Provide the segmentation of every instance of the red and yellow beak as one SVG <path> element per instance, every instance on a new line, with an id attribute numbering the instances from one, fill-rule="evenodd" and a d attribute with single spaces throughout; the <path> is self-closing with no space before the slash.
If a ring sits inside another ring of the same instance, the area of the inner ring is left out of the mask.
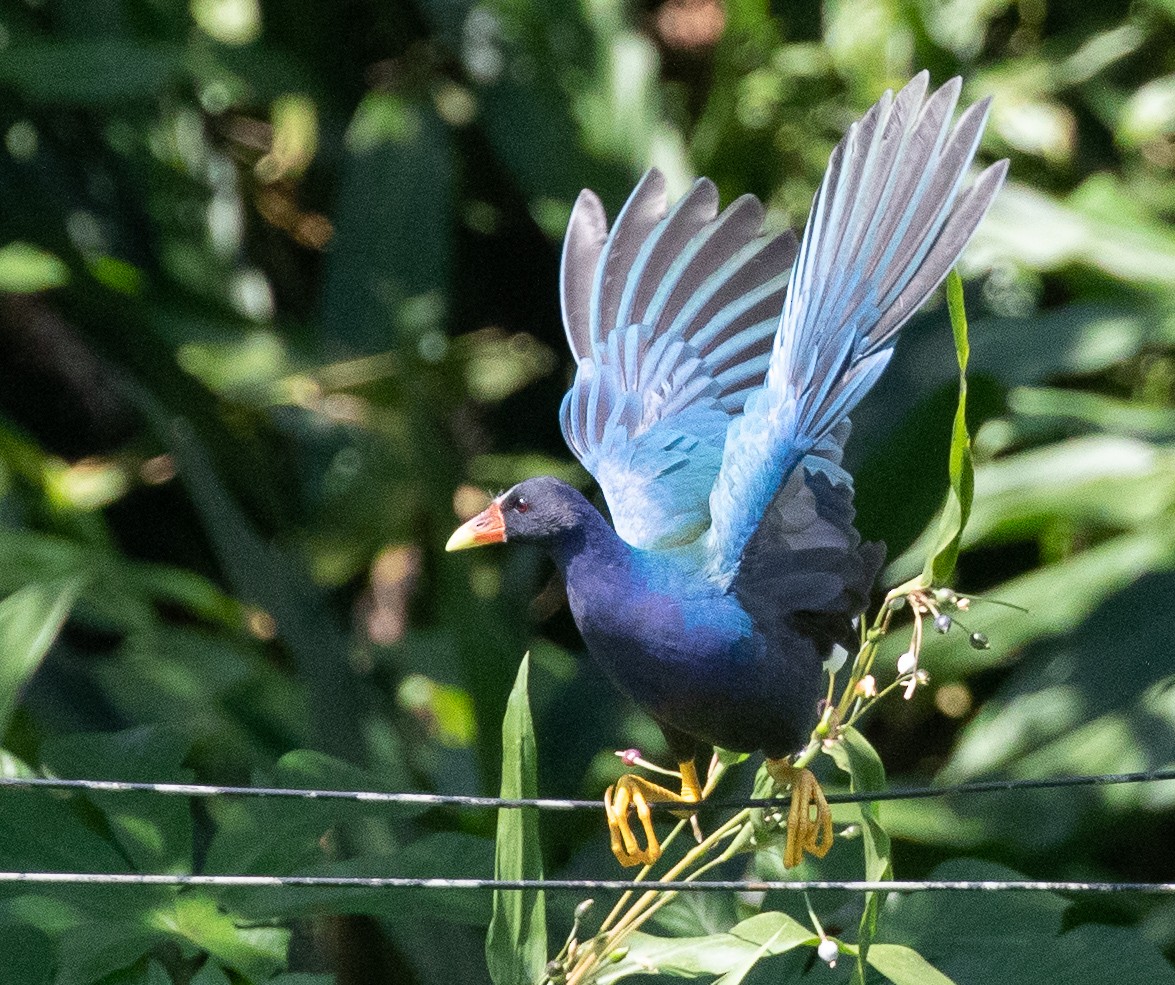
<path id="1" fill-rule="evenodd" d="M 457 529 L 448 540 L 445 549 L 450 552 L 490 544 L 506 542 L 505 519 L 500 506 L 497 502 L 492 502 L 487 508 Z"/>

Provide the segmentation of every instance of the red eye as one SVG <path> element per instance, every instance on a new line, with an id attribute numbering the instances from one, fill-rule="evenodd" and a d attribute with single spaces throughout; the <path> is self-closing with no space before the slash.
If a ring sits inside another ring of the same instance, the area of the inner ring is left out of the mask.
<path id="1" fill-rule="evenodd" d="M 529 508 L 528 502 L 524 499 L 519 499 L 514 509 L 519 513 L 526 513 Z"/>

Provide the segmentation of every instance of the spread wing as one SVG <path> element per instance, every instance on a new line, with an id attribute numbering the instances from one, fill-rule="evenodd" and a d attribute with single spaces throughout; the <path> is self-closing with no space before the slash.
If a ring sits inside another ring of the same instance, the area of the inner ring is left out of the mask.
<path id="1" fill-rule="evenodd" d="M 561 426 L 568 445 L 601 486 L 618 533 L 632 546 L 664 549 L 693 542 L 710 526 L 709 499 L 720 466 L 728 425 L 763 381 L 796 247 L 795 236 L 763 234 L 764 207 L 754 196 L 742 196 L 719 214 L 717 189 L 704 178 L 668 209 L 663 175 L 650 169 L 636 187 L 610 231 L 598 196 L 585 189 L 575 204 L 565 241 L 561 274 L 561 300 L 567 339 L 579 366 L 561 409 Z"/>
<path id="2" fill-rule="evenodd" d="M 990 166 L 964 191 L 964 179 L 977 148 L 987 115 L 987 100 L 967 109 L 953 128 L 950 124 L 961 84 L 955 78 L 926 99 L 927 73 L 921 73 L 895 97 L 888 92 L 849 132 L 834 151 L 806 227 L 763 385 L 747 399 L 744 414 L 731 422 L 710 506 L 712 524 L 706 539 L 709 575 L 726 585 L 735 577 L 749 541 L 770 511 L 787 508 L 787 480 L 805 456 L 837 428 L 876 381 L 889 360 L 898 330 L 946 275 L 969 240 L 1003 182 L 1007 161 Z"/>

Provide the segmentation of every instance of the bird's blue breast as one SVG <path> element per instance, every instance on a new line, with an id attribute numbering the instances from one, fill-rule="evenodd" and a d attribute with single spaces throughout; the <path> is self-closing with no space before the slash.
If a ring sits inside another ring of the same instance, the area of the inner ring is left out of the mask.
<path id="1" fill-rule="evenodd" d="M 668 556 L 634 551 L 625 562 L 568 570 L 568 597 L 588 650 L 612 680 L 656 720 L 705 742 L 733 749 L 755 750 L 766 747 L 793 751 L 796 716 L 783 714 L 790 703 L 782 653 L 775 652 L 735 597 Z"/>

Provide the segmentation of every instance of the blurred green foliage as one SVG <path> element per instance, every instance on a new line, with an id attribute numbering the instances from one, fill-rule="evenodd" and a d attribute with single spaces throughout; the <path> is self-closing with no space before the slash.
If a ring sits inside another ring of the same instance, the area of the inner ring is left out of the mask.
<path id="1" fill-rule="evenodd" d="M 1170 0 L 1008 0 L 766 2 L 566 0 L 353 0 L 1 0 L 0 10 L 0 468 L 0 768 L 6 773 L 493 793 L 499 786 L 499 727 L 521 655 L 528 649 L 542 794 L 595 796 L 620 769 L 610 750 L 637 745 L 656 758 L 660 738 L 585 662 L 549 569 L 527 550 L 448 557 L 440 549 L 449 530 L 494 488 L 546 470 L 586 483 L 559 440 L 555 410 L 569 373 L 555 290 L 561 230 L 580 187 L 595 187 L 614 213 L 644 167 L 659 165 L 679 192 L 696 173 L 713 176 L 724 195 L 760 194 L 775 226 L 800 226 L 834 141 L 879 94 L 926 66 L 936 82 L 960 72 L 966 98 L 996 97 L 982 157 L 1011 156 L 1013 177 L 966 255 L 976 496 L 957 585 L 1028 609 L 974 603 L 967 624 L 993 641 L 978 652 L 955 630 L 926 651 L 932 683 L 866 726 L 893 783 L 1152 768 L 1175 763 L 1175 225 L 1175 7 Z M 189 985 L 484 981 L 488 896 L 308 890 L 95 889 L 0 890 L 0 978 L 6 983 Z M 0 795 L 0 869 L 490 875 L 494 819 L 482 812 L 388 810 L 351 804 L 162 801 L 144 796 Z M 1016 871 L 1038 877 L 1175 880 L 1172 784 L 887 804 L 880 810 L 900 876 Z M 880 939 L 914 946 L 957 981 L 1106 981 L 1117 955 L 1137 981 L 1168 980 L 1175 951 L 1175 903 L 1130 896 L 1088 901 L 913 898 L 880 908 Z M 912 322 L 886 378 L 859 413 L 851 450 L 863 532 L 890 545 L 889 585 L 919 571 L 943 500 L 957 373 L 944 303 Z M 601 816 L 542 818 L 548 874 L 614 876 Z M 724 934 L 753 914 L 746 901 L 694 899 L 658 914 L 660 936 Z M 793 952 L 766 960 L 748 979 L 830 975 Z M 859 843 L 845 842 L 820 872 L 860 876 Z M 551 940 L 563 939 L 575 900 L 549 895 Z M 813 897 L 826 925 L 855 921 L 840 898 Z M 794 900 L 765 901 L 806 923 Z M 754 871 L 777 874 L 764 852 Z"/>

